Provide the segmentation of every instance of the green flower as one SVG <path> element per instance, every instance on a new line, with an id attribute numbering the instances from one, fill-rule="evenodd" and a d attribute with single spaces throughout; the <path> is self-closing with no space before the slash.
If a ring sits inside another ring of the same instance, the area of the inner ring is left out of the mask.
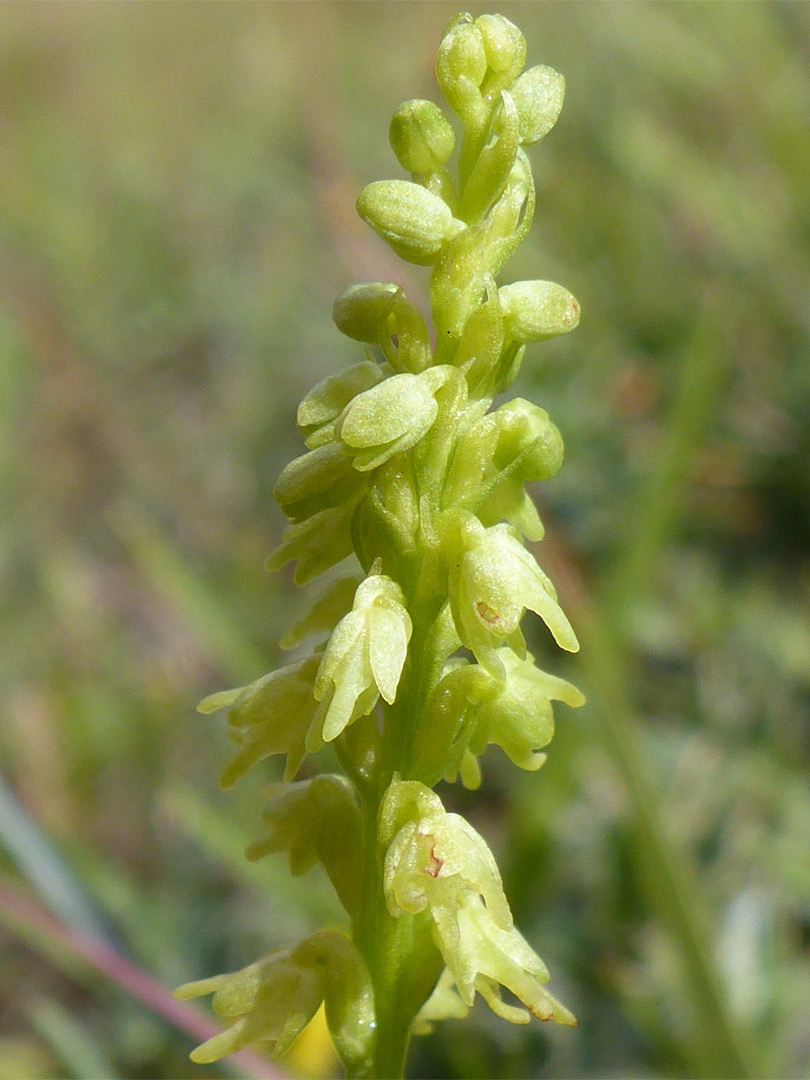
<path id="1" fill-rule="evenodd" d="M 463 818 L 445 811 L 438 797 L 423 784 L 394 778 L 385 796 L 380 811 L 380 842 L 385 850 L 383 885 L 389 911 L 397 918 L 405 911 L 415 914 L 428 910 L 433 923 L 435 941 L 464 1006 L 471 1007 L 477 990 L 497 1014 L 512 1022 L 525 1023 L 529 1018 L 526 1012 L 502 1001 L 499 987 L 505 986 L 539 1019 L 575 1025 L 574 1016 L 542 988 L 549 977 L 546 967 L 515 928 L 494 859 L 485 842 Z M 440 984 L 440 1002 L 429 1003 L 421 1023 L 459 1013 L 446 981 Z"/>
<path id="2" fill-rule="evenodd" d="M 546 624 L 560 647 L 575 652 L 579 646 L 569 622 L 559 605 L 552 584 L 508 526 L 501 524 L 486 528 L 471 514 L 458 514 L 447 519 L 445 527 L 446 554 L 449 566 L 449 600 L 460 639 L 476 656 L 480 663 L 497 677 L 503 678 L 505 670 L 502 660 L 496 655 L 496 647 L 504 643 L 520 652 L 525 648 L 519 625 L 525 609 L 535 611 Z"/>
<path id="3" fill-rule="evenodd" d="M 546 65 L 538 65 L 523 72 L 511 87 L 510 92 L 514 101 L 519 118 L 521 142 L 525 145 L 533 144 L 539 141 L 549 132 L 556 122 L 562 109 L 565 89 L 565 81 L 562 75 Z"/>
<path id="4" fill-rule="evenodd" d="M 307 872 L 318 862 L 322 863 L 346 910 L 353 915 L 357 912 L 360 877 L 360 854 L 356 839 L 362 827 L 360 810 L 352 784 L 342 776 L 323 774 L 308 780 L 286 785 L 279 785 L 272 789 L 270 804 L 262 816 L 268 828 L 267 836 L 248 847 L 247 856 L 251 861 L 273 853 L 287 853 L 292 874 L 298 876 Z"/>
<path id="5" fill-rule="evenodd" d="M 455 146 L 455 135 L 451 125 L 440 108 L 430 101 L 416 99 L 404 102 L 393 115 L 389 130 L 389 141 L 398 160 L 405 170 L 420 176 L 429 176 L 440 171 L 451 155 Z"/>
<path id="6" fill-rule="evenodd" d="M 491 452 L 493 464 L 501 473 L 508 472 L 524 481 L 539 481 L 555 475 L 561 466 L 563 457 L 563 446 L 559 431 L 549 419 L 547 412 L 525 399 L 517 398 L 501 406 L 489 415 L 495 429 L 495 440 Z"/>
<path id="7" fill-rule="evenodd" d="M 450 208 L 442 198 L 416 183 L 402 180 L 374 181 L 364 189 L 357 202 L 358 213 L 393 249 L 402 259 L 421 265 L 433 264 L 448 240 L 465 228 L 463 222 L 455 219 Z"/>
<path id="8" fill-rule="evenodd" d="M 541 480 L 554 475 L 562 464 L 563 452 L 562 438 L 545 411 L 527 401 L 518 398 L 485 415 L 473 424 L 454 454 L 446 481 L 444 501 L 446 506 L 457 506 L 472 510 L 484 526 L 506 521 L 530 540 L 541 540 L 544 530 L 534 505 L 524 488 L 524 482 Z"/>
<path id="9" fill-rule="evenodd" d="M 460 14 L 448 25 L 439 48 L 436 69 L 437 80 L 447 102 L 476 134 L 484 129 L 491 112 L 491 105 L 501 90 L 510 87 L 523 67 L 526 53 L 525 39 L 516 26 L 503 16 L 486 14 L 474 19 L 470 14 Z"/>
<path id="10" fill-rule="evenodd" d="M 499 745 L 516 766 L 529 770 L 536 770 L 544 763 L 546 755 L 538 752 L 550 742 L 554 731 L 553 701 L 561 701 L 574 708 L 584 704 L 585 698 L 577 688 L 564 680 L 536 668 L 531 656 L 521 659 L 508 649 L 499 649 L 498 657 L 507 672 L 504 681 L 492 679 L 475 711 L 468 747 L 470 753 L 477 756 L 483 753 L 489 744 Z"/>
<path id="11" fill-rule="evenodd" d="M 543 987 L 550 977 L 546 966 L 514 927 L 505 929 L 498 924 L 479 896 L 469 892 L 461 897 L 456 915 L 459 933 L 458 945 L 452 949 L 440 947 L 447 966 L 434 992 L 417 1017 L 417 1029 L 426 1030 L 435 1020 L 463 1016 L 472 1005 L 477 991 L 495 1013 L 510 1022 L 522 1024 L 530 1020 L 529 1012 L 538 1019 L 572 1026 L 578 1023 L 573 1014 Z M 505 1003 L 501 996 L 501 986 L 511 992 L 530 1011 Z"/>
<path id="12" fill-rule="evenodd" d="M 432 364 L 432 358 L 428 330 L 424 318 L 399 287 L 389 283 L 365 282 L 352 285 L 339 295 L 333 307 L 333 320 L 340 331 L 352 339 L 378 346 L 393 371 L 417 374 Z"/>
<path id="13" fill-rule="evenodd" d="M 356 396 L 346 408 L 337 426 L 339 437 L 352 454 L 355 470 L 366 471 L 375 469 L 395 455 L 411 448 L 429 431 L 439 413 L 435 393 L 456 373 L 451 367 L 432 367 L 419 374 L 402 373 L 391 376 L 380 384 Z"/>
<path id="14" fill-rule="evenodd" d="M 312 751 L 333 740 L 349 725 L 372 710 L 381 695 L 386 702 L 393 703 L 406 656 L 412 628 L 401 588 L 391 579 L 379 573 L 365 579 L 357 589 L 352 610 L 338 624 L 331 636 L 318 669 L 314 687 L 315 697 L 320 703 L 306 740 L 307 749 Z"/>
<path id="15" fill-rule="evenodd" d="M 386 376 L 380 365 L 371 360 L 366 360 L 325 378 L 306 395 L 299 406 L 297 414 L 297 425 L 306 439 L 306 445 L 313 449 L 333 440 L 335 436 L 334 422 L 356 395 L 374 386 Z"/>
<path id="16" fill-rule="evenodd" d="M 210 713 L 228 706 L 228 721 L 232 736 L 240 747 L 222 773 L 219 782 L 223 790 L 228 789 L 254 765 L 270 756 L 286 753 L 285 779 L 290 780 L 294 777 L 305 754 L 305 739 L 317 709 L 313 686 L 319 663 L 319 657 L 310 657 L 276 670 L 244 687 L 216 693 L 204 699 L 197 707 L 201 713 Z"/>
<path id="17" fill-rule="evenodd" d="M 416 914 L 427 909 L 433 921 L 442 952 L 451 952 L 459 945 L 460 933 L 457 916 L 461 897 L 469 891 L 481 896 L 498 924 L 506 929 L 512 927 L 512 918 L 494 858 L 482 837 L 459 815 L 446 812 L 438 796 L 423 784 L 415 781 L 402 781 L 395 777 L 384 797 L 380 812 L 379 838 L 384 852 L 383 887 L 389 910 L 395 918 L 405 911 Z"/>
<path id="18" fill-rule="evenodd" d="M 353 467 L 352 458 L 346 447 L 336 442 L 329 442 L 295 459 L 284 468 L 274 488 L 274 498 L 285 514 L 295 522 L 301 522 L 324 510 L 341 506 L 358 496 L 364 485 L 364 480 Z"/>
<path id="19" fill-rule="evenodd" d="M 351 530 L 352 519 L 356 508 L 356 499 L 346 503 L 320 511 L 302 521 L 293 523 L 285 530 L 280 544 L 269 556 L 266 563 L 267 569 L 273 571 L 279 570 L 290 562 L 297 561 L 294 576 L 295 583 L 301 586 L 319 576 L 351 554 L 353 550 Z"/>
<path id="20" fill-rule="evenodd" d="M 580 315 L 579 304 L 569 291 L 556 283 L 543 281 L 523 281 L 499 288 L 499 296 L 507 335 L 521 343 L 543 340 L 570 332 L 578 326 Z"/>
<path id="21" fill-rule="evenodd" d="M 541 766 L 546 755 L 538 752 L 551 740 L 554 729 L 552 701 L 562 701 L 573 707 L 584 704 L 584 696 L 569 683 L 537 668 L 529 654 L 523 660 L 506 647 L 496 651 L 496 660 L 503 665 L 504 678 L 495 678 L 486 668 L 458 659 L 448 661 L 441 679 L 434 688 L 415 737 L 412 755 L 413 769 L 426 782 L 435 783 L 442 778 L 452 781 L 460 774 L 465 787 L 479 787 L 481 776 L 477 759 L 491 743 L 499 746 L 518 767 L 534 771 Z"/>
<path id="22" fill-rule="evenodd" d="M 213 1008 L 218 1015 L 233 1022 L 229 1028 L 197 1047 L 191 1054 L 192 1061 L 202 1064 L 214 1062 L 254 1042 L 268 1042 L 274 1058 L 283 1056 L 324 1001 L 330 1031 L 344 1062 L 362 1063 L 367 1057 L 374 1033 L 373 991 L 362 959 L 354 944 L 336 932 L 323 932 L 314 935 L 293 948 L 270 954 L 239 971 L 186 984 L 175 991 L 175 996 L 182 1001 L 213 993 Z"/>

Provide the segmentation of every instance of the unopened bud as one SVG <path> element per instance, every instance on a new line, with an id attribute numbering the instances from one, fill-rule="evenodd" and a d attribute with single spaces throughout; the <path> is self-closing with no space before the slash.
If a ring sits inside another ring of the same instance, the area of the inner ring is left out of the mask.
<path id="1" fill-rule="evenodd" d="M 515 473 L 520 479 L 528 481 L 539 481 L 555 475 L 561 466 L 563 457 L 563 445 L 561 435 L 544 410 L 524 399 L 517 398 L 496 410 L 492 417 L 498 421 L 498 438 L 495 450 L 495 462 L 502 469 L 508 468 L 516 459 L 520 459 L 515 468 Z"/>
<path id="2" fill-rule="evenodd" d="M 298 407 L 297 418 L 298 427 L 307 438 L 307 445 L 312 448 L 322 445 L 334 438 L 334 421 L 353 398 L 377 384 L 383 379 L 383 373 L 377 363 L 366 360 L 327 377 L 316 385 L 304 398 Z"/>
<path id="3" fill-rule="evenodd" d="M 523 281 L 502 287 L 499 291 L 506 331 L 511 338 L 522 343 L 537 341 L 567 333 L 576 328 L 579 322 L 580 310 L 579 304 L 569 291 L 557 283 L 542 281 Z"/>
<path id="4" fill-rule="evenodd" d="M 335 324 L 340 332 L 354 340 L 366 343 L 376 343 L 380 324 L 390 308 L 399 287 L 393 283 L 373 282 L 361 282 L 348 287 L 337 298 L 334 303 L 332 316 Z"/>
<path id="5" fill-rule="evenodd" d="M 522 74 L 513 85 L 510 91 L 518 113 L 520 128 L 520 139 L 523 144 L 532 144 L 541 140 L 552 129 L 560 114 L 564 99 L 565 81 L 562 75 L 548 66 L 541 65 L 531 68 Z"/>
<path id="6" fill-rule="evenodd" d="M 526 54 L 526 44 L 523 34 L 511 21 L 499 14 L 485 14 L 475 19 L 475 28 L 479 31 L 483 43 L 488 66 L 494 72 L 498 74 L 509 72 L 516 76 L 522 68 Z"/>
<path id="7" fill-rule="evenodd" d="M 435 261 L 447 241 L 464 227 L 463 223 L 456 220 L 447 204 L 439 197 L 418 184 L 408 181 L 393 180 L 373 182 L 364 189 L 357 202 L 358 214 L 404 259 L 419 265 L 428 265 Z"/>
<path id="8" fill-rule="evenodd" d="M 471 15 L 463 14 L 456 17 L 448 26 L 439 47 L 436 68 L 437 81 L 449 105 L 465 119 L 474 118 L 484 110 L 483 102 L 479 88 L 487 72 L 488 62 L 482 36 Z"/>
<path id="9" fill-rule="evenodd" d="M 452 127 L 440 108 L 432 102 L 425 100 L 412 100 L 402 104 L 392 118 L 389 131 L 391 147 L 403 168 L 415 174 L 430 174 L 446 163 L 455 146 L 455 137 Z"/>
<path id="10" fill-rule="evenodd" d="M 340 440 L 354 452 L 354 468 L 360 471 L 368 471 L 378 467 L 395 454 L 403 452 L 416 444 L 432 426 L 439 411 L 435 394 L 454 372 L 448 366 L 435 366 L 417 375 L 406 373 L 393 375 L 377 386 L 357 396 L 345 412 L 339 431 Z"/>

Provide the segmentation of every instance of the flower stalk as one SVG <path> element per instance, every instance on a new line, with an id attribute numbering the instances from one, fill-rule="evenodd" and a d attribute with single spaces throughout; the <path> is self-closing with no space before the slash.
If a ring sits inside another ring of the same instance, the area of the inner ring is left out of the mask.
<path id="1" fill-rule="evenodd" d="M 348 1077 L 402 1076 L 409 1039 L 442 1019 L 465 1016 L 478 993 L 499 1016 L 519 1024 L 534 1017 L 572 1025 L 574 1016 L 544 989 L 550 973 L 515 927 L 494 857 L 483 839 L 461 816 L 447 812 L 433 787 L 441 780 L 479 786 L 482 754 L 495 743 L 522 769 L 538 769 L 553 731 L 552 701 L 581 705 L 579 690 L 535 665 L 520 628 L 526 610 L 537 613 L 560 648 L 576 652 L 578 642 L 550 581 L 523 544 L 541 539 L 544 529 L 524 484 L 553 476 L 562 463 L 562 440 L 544 410 L 520 398 L 492 408 L 519 370 L 526 344 L 568 332 L 578 324 L 579 306 L 564 287 L 541 280 L 498 286 L 495 278 L 530 228 L 536 198 L 526 147 L 542 139 L 559 116 L 565 87 L 561 75 L 542 65 L 523 71 L 527 46 L 519 29 L 500 15 L 460 15 L 449 24 L 438 49 L 438 84 L 462 126 L 457 168 L 450 166 L 457 138 L 449 119 L 432 101 L 408 101 L 393 115 L 389 141 L 409 179 L 375 181 L 358 198 L 358 213 L 402 259 L 431 269 L 430 324 L 394 282 L 351 285 L 334 303 L 337 330 L 365 346 L 365 359 L 319 383 L 302 401 L 297 419 L 308 450 L 283 470 L 274 494 L 290 523 L 268 565 L 274 570 L 295 561 L 295 581 L 302 585 L 327 573 L 327 581 L 281 643 L 303 653 L 291 663 L 245 687 L 212 695 L 199 706 L 203 713 L 225 708 L 237 751 L 219 781 L 226 788 L 267 756 L 286 755 L 285 783 L 272 789 L 264 836 L 248 848 L 249 859 L 285 853 L 295 875 L 321 861 L 347 913 L 347 932 L 325 931 L 236 973 L 191 983 L 177 991 L 182 998 L 214 993 L 213 1006 L 232 1025 L 192 1053 L 195 1060 L 208 1063 L 258 1039 L 281 1056 L 324 1001 L 330 1030 Z M 310 758 L 331 744 L 344 775 L 317 774 Z M 503 1000 L 504 988 L 522 1005 Z"/>

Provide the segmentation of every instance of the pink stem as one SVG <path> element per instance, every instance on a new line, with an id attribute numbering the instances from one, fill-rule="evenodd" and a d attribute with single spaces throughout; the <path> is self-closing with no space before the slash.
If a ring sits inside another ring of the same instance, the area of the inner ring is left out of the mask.
<path id="1" fill-rule="evenodd" d="M 196 1039 L 203 1041 L 218 1033 L 219 1029 L 196 1007 L 176 1000 L 166 988 L 111 947 L 97 940 L 85 937 L 59 921 L 24 894 L 0 884 L 0 909 L 10 915 L 13 920 L 31 929 L 101 973 L 160 1015 Z M 243 1050 L 231 1056 L 254 1080 L 287 1080 L 286 1076 L 258 1054 Z"/>

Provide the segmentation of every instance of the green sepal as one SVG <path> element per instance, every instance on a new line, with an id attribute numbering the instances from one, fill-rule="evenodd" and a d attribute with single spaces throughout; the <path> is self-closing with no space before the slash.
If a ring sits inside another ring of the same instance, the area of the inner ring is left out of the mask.
<path id="1" fill-rule="evenodd" d="M 296 561 L 294 580 L 299 586 L 307 583 L 341 561 L 352 553 L 351 522 L 355 507 L 353 502 L 318 512 L 304 521 L 292 524 L 283 533 L 281 543 L 268 557 L 265 567 L 270 571 L 278 571 L 289 562 Z"/>
<path id="2" fill-rule="evenodd" d="M 511 87 L 511 93 L 518 113 L 521 144 L 530 145 L 538 142 L 549 132 L 556 122 L 562 109 L 565 91 L 565 81 L 562 75 L 546 65 L 538 65 L 523 72 Z"/>
<path id="3" fill-rule="evenodd" d="M 446 511 L 440 522 L 444 549 L 449 571 L 449 600 L 458 632 L 463 644 L 473 651 L 479 662 L 497 678 L 504 678 L 505 671 L 496 650 L 503 642 L 520 652 L 522 645 L 519 626 L 524 610 L 529 609 L 541 616 L 560 647 L 572 652 L 578 650 L 579 645 L 568 620 L 557 602 L 555 588 L 507 525 L 501 524 L 486 528 L 471 514 L 460 511 Z"/>
<path id="4" fill-rule="evenodd" d="M 493 462 L 499 471 L 509 470 L 512 474 L 525 481 L 540 481 L 556 475 L 563 462 L 563 441 L 558 429 L 550 420 L 545 410 L 522 398 L 516 398 L 501 406 L 491 414 L 497 429 L 497 437 L 493 452 Z"/>
<path id="5" fill-rule="evenodd" d="M 332 314 L 333 320 L 338 330 L 346 336 L 354 340 L 371 344 L 376 343 L 379 335 L 379 326 L 389 312 L 395 296 L 401 290 L 396 284 L 380 282 L 360 282 L 347 287 L 335 300 Z"/>
<path id="6" fill-rule="evenodd" d="M 367 344 L 378 345 L 393 371 L 419 373 L 431 364 L 431 351 L 428 331 L 424 318 L 399 287 L 390 283 L 366 282 L 350 286 L 336 299 L 333 311 L 333 319 L 339 330 L 347 336 Z"/>
<path id="7" fill-rule="evenodd" d="M 295 522 L 300 522 L 323 510 L 338 506 L 357 497 L 364 487 L 364 480 L 353 467 L 352 457 L 345 446 L 337 442 L 330 442 L 295 459 L 282 470 L 273 491 L 274 498 L 286 516 Z"/>
<path id="8" fill-rule="evenodd" d="M 427 175 L 434 173 L 444 166 L 455 148 L 455 136 L 452 126 L 440 108 L 430 100 L 414 99 L 403 103 L 393 115 L 389 129 L 390 144 L 399 162 L 406 171 L 416 174 Z"/>
<path id="9" fill-rule="evenodd" d="M 213 1009 L 220 1016 L 233 1022 L 229 1028 L 197 1047 L 191 1054 L 192 1060 L 203 1065 L 214 1062 L 255 1042 L 270 1043 L 272 1056 L 276 1059 L 284 1055 L 324 1001 L 326 1009 L 326 1018 L 336 1048 L 346 1068 L 359 1076 L 369 1058 L 375 1034 L 373 993 L 369 977 L 360 953 L 350 940 L 338 932 L 324 931 L 309 937 L 295 947 L 267 955 L 242 970 L 186 984 L 175 991 L 175 996 L 182 1001 L 213 993 Z"/>
<path id="10" fill-rule="evenodd" d="M 240 748 L 222 772 L 219 782 L 221 789 L 227 790 L 254 765 L 268 757 L 279 754 L 286 754 L 285 778 L 291 779 L 295 774 L 305 753 L 305 738 L 317 707 L 313 692 L 314 680 L 321 658 L 314 656 L 285 666 L 244 687 L 211 695 L 198 704 L 198 712 L 209 713 L 228 706 L 228 721 L 232 736 Z"/>
<path id="11" fill-rule="evenodd" d="M 377 468 L 392 457 L 409 449 L 417 443 L 431 427 L 437 416 L 438 408 L 435 393 L 455 372 L 451 367 L 432 367 L 417 375 L 405 373 L 394 375 L 375 387 L 357 396 L 346 409 L 338 427 L 340 440 L 352 451 L 354 468 L 365 472 Z"/>
<path id="12" fill-rule="evenodd" d="M 330 440 L 333 436 L 331 429 L 332 423 L 355 396 L 381 382 L 385 374 L 379 364 L 367 359 L 342 371 L 329 376 L 317 384 L 304 398 L 298 407 L 297 424 L 301 432 L 307 439 L 307 446 L 314 447 Z M 325 431 L 325 438 L 321 433 Z"/>
<path id="13" fill-rule="evenodd" d="M 497 1015 L 513 1023 L 527 1023 L 530 1017 L 525 1011 L 503 1001 L 500 992 L 501 985 L 509 990 L 537 1019 L 575 1026 L 576 1020 L 572 1013 L 545 990 L 543 984 L 549 980 L 549 974 L 545 965 L 514 926 L 502 927 L 478 894 L 469 892 L 460 899 L 456 915 L 458 930 L 458 943 L 455 948 L 448 948 L 437 933 L 437 940 L 449 972 L 464 1004 L 471 1008 L 477 990 Z"/>
<path id="14" fill-rule="evenodd" d="M 330 633 L 335 625 L 351 608 L 356 589 L 362 579 L 359 574 L 346 577 L 342 577 L 330 582 L 311 599 L 305 611 L 284 634 L 279 641 L 280 647 L 285 650 L 295 649 L 305 641 Z"/>
<path id="15" fill-rule="evenodd" d="M 504 329 L 498 290 L 493 279 L 490 275 L 484 282 L 485 298 L 470 314 L 464 325 L 454 363 L 464 371 L 471 397 L 486 397 L 494 383 L 492 377 L 498 366 L 504 346 Z"/>
<path id="16" fill-rule="evenodd" d="M 423 783 L 415 781 L 402 781 L 399 776 L 395 775 L 381 802 L 378 820 L 378 839 L 382 855 L 390 845 L 397 834 L 410 822 L 437 813 L 445 813 L 439 797 Z"/>
<path id="17" fill-rule="evenodd" d="M 262 816 L 268 828 L 267 835 L 249 846 L 245 856 L 252 861 L 273 853 L 287 854 L 293 876 L 299 876 L 307 872 L 318 862 L 322 863 L 346 911 L 353 919 L 357 917 L 361 882 L 361 854 L 359 845 L 362 832 L 362 817 L 353 787 L 343 776 L 322 773 L 311 779 L 271 788 L 271 801 Z"/>
<path id="18" fill-rule="evenodd" d="M 405 260 L 420 265 L 430 265 L 435 261 L 448 240 L 465 226 L 454 217 L 451 210 L 443 199 L 419 184 L 402 180 L 374 181 L 365 187 L 357 200 L 357 210 L 361 218 Z"/>
<path id="19" fill-rule="evenodd" d="M 499 291 L 506 333 L 511 338 L 522 343 L 543 340 L 568 333 L 578 326 L 580 315 L 579 304 L 569 291 L 557 283 L 542 281 L 523 281 L 502 287 Z"/>
<path id="20" fill-rule="evenodd" d="M 504 190 L 515 161 L 519 143 L 519 122 L 516 107 L 508 92 L 502 90 L 500 106 L 495 112 L 488 140 L 478 157 L 462 193 L 458 217 L 469 223 L 475 221 L 485 215 Z"/>
<path id="21" fill-rule="evenodd" d="M 466 124 L 477 128 L 483 126 L 488 111 L 480 89 L 488 68 L 488 61 L 481 34 L 475 25 L 471 15 L 465 13 L 457 16 L 446 27 L 439 46 L 436 65 L 436 79 L 448 104 L 463 120 Z"/>
<path id="22" fill-rule="evenodd" d="M 312 751 L 333 740 L 351 723 L 370 712 L 381 695 L 389 704 L 393 702 L 406 656 L 412 628 L 399 584 L 382 574 L 373 574 L 365 579 L 357 589 L 352 610 L 335 627 L 322 658 L 314 686 L 315 697 L 321 704 L 313 719 L 306 743 L 308 749 Z"/>
<path id="23" fill-rule="evenodd" d="M 489 70 L 489 75 L 483 86 L 484 91 L 490 96 L 496 93 L 504 87 L 511 86 L 523 68 L 526 56 L 526 44 L 524 36 L 517 26 L 501 14 L 484 14 L 475 19 L 475 25 L 482 37 Z"/>
<path id="24" fill-rule="evenodd" d="M 471 736 L 476 709 L 483 696 L 491 692 L 492 680 L 479 666 L 455 658 L 446 663 L 444 673 L 432 692 L 415 735 L 411 753 L 411 771 L 425 784 L 432 787 L 444 777 L 457 771 Z"/>

